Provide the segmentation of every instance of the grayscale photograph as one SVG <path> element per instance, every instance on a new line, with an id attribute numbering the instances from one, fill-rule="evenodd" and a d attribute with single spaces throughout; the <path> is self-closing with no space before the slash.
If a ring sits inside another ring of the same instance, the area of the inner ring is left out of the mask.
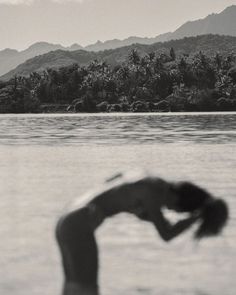
<path id="1" fill-rule="evenodd" d="M 0 0 L 0 242 L 0 295 L 235 295 L 236 241 L 236 0 Z"/>

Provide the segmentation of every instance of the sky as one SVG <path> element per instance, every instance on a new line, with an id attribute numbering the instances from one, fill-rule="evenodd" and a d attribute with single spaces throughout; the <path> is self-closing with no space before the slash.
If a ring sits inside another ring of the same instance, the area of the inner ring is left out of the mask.
<path id="1" fill-rule="evenodd" d="M 186 21 L 202 18 L 212 13 L 218 13 L 225 9 L 227 6 L 236 5 L 236 0 L 126 0 L 0 0 L 0 50 L 6 48 L 14 48 L 20 50 L 24 49 L 36 42 L 43 41 L 59 44 L 66 46 L 77 43 L 83 46 L 94 43 L 98 40 L 103 41 L 116 38 L 123 39 L 130 36 L 153 37 L 166 32 L 175 30 Z"/>

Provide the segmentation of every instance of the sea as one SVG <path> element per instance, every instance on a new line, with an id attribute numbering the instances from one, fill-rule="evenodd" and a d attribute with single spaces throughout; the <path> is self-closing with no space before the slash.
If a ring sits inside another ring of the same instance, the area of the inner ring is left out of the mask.
<path id="1" fill-rule="evenodd" d="M 234 295 L 236 288 L 235 270 L 236 266 L 236 113 L 145 113 L 125 114 L 121 113 L 107 114 L 20 114 L 0 115 L 0 294 L 9 295 L 61 295 L 63 277 L 60 255 L 55 239 L 55 224 L 66 206 L 75 199 L 82 197 L 87 190 L 95 188 L 116 173 L 140 169 L 172 181 L 189 180 L 205 188 L 217 197 L 223 198 L 228 204 L 230 212 L 229 222 L 220 236 L 197 241 L 193 239 L 194 227 L 190 229 L 169 243 L 164 242 L 150 223 L 141 221 L 131 215 L 123 213 L 106 220 L 96 232 L 96 237 L 99 249 L 99 283 L 102 295 Z M 166 212 L 170 219 L 175 217 L 172 212 Z"/>

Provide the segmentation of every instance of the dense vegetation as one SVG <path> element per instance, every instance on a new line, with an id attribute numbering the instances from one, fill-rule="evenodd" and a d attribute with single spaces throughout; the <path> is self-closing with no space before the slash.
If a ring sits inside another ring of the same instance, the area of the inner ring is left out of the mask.
<path id="1" fill-rule="evenodd" d="M 130 52 L 125 63 L 113 67 L 104 62 L 93 61 L 87 66 L 79 66 L 75 64 L 71 66 L 63 67 L 57 70 L 49 69 L 41 73 L 33 73 L 28 77 L 16 77 L 7 82 L 0 82 L 0 112 L 11 112 L 15 113 L 26 112 L 38 112 L 43 111 L 46 105 L 66 105 L 68 111 L 83 112 L 116 112 L 177 111 L 214 111 L 218 110 L 225 111 L 236 110 L 236 57 L 232 54 L 225 56 L 218 54 L 210 57 L 202 52 L 192 56 L 186 54 L 177 56 L 173 48 L 169 52 L 158 54 L 151 52 L 142 56 L 135 48 Z"/>

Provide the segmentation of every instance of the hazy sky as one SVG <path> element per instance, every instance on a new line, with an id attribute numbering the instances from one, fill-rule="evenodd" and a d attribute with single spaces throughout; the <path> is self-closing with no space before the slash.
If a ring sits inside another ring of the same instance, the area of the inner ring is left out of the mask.
<path id="1" fill-rule="evenodd" d="M 96 42 L 98 40 L 104 40 L 117 38 L 123 39 L 129 36 L 145 36 L 152 37 L 165 32 L 174 30 L 179 26 L 188 20 L 192 20 L 204 17 L 213 12 L 218 13 L 228 6 L 234 4 L 236 5 L 236 0 L 127 0 L 0 0 L 0 50 L 7 47 L 19 49 L 23 49 L 35 42 L 41 41 L 45 41 L 67 45 L 74 43 L 85 45 Z"/>

